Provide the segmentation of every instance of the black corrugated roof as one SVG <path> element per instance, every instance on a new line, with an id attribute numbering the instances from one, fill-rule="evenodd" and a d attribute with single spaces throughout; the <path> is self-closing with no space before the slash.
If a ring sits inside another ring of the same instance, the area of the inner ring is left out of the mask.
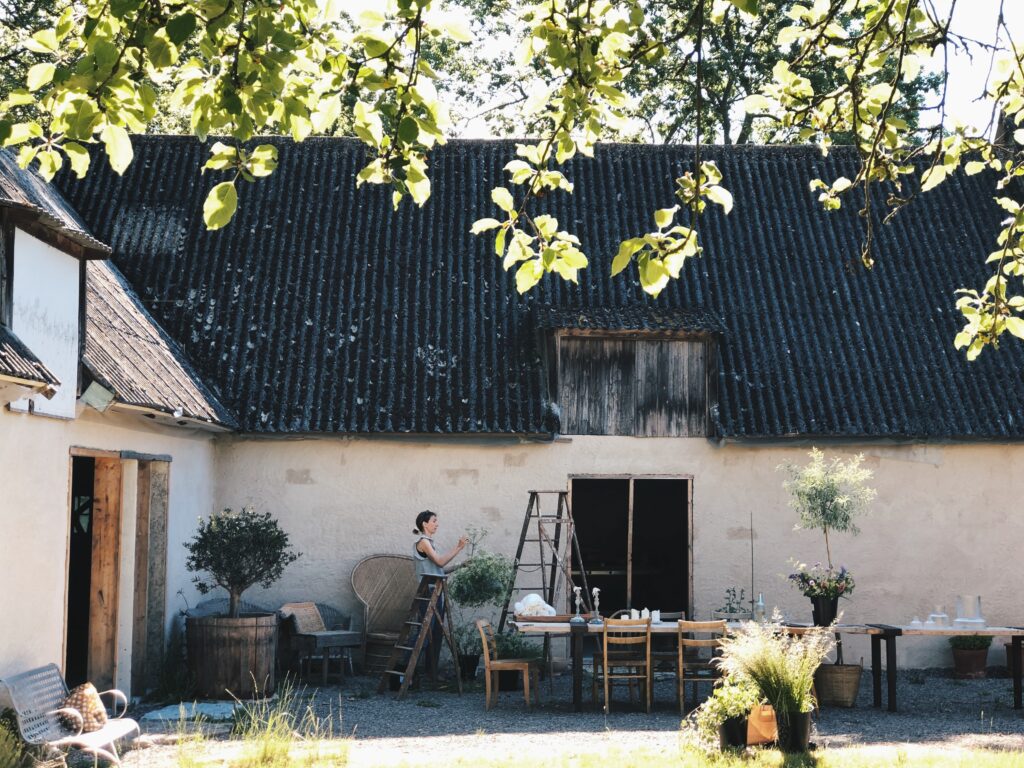
<path id="1" fill-rule="evenodd" d="M 60 381 L 46 366 L 9 328 L 0 323 L 0 376 L 38 384 L 53 389 L 60 385 Z"/>
<path id="2" fill-rule="evenodd" d="M 56 187 L 46 182 L 33 170 L 19 168 L 13 153 L 9 150 L 0 148 L 0 207 L 12 208 L 27 213 L 47 228 L 73 241 L 84 248 L 93 257 L 104 258 L 111 250 L 91 234 L 72 207 L 67 204 Z"/>
<path id="3" fill-rule="evenodd" d="M 724 325 L 720 319 L 708 311 L 700 309 L 675 309 L 653 306 L 611 307 L 549 307 L 536 307 L 536 323 L 539 328 L 608 331 L 668 331 L 702 333 L 720 333 L 724 331 Z"/>
<path id="4" fill-rule="evenodd" d="M 119 271 L 108 261 L 92 261 L 87 264 L 86 285 L 86 331 L 82 362 L 100 383 L 114 393 L 118 402 L 230 427 L 237 426 L 235 420 L 200 379 L 177 345 L 153 320 Z"/>
<path id="5" fill-rule="evenodd" d="M 576 158 L 566 170 L 577 191 L 549 196 L 542 205 L 579 237 L 593 261 L 575 286 L 550 276 L 527 298 L 516 294 L 513 274 L 503 272 L 488 239 L 468 234 L 474 219 L 496 215 L 487 191 L 505 179 L 501 167 L 515 155 L 513 141 L 453 141 L 431 154 L 433 196 L 425 207 L 392 210 L 389 190 L 354 186 L 365 153 L 357 141 L 342 139 L 272 140 L 280 149 L 280 166 L 271 178 L 241 188 L 241 211 L 226 229 L 208 233 L 202 224 L 202 200 L 216 179 L 200 173 L 206 149 L 192 137 L 134 137 L 135 160 L 122 178 L 97 161 L 84 182 L 61 176 L 59 186 L 88 224 L 116 250 L 114 258 L 159 322 L 180 342 L 204 378 L 216 385 L 246 431 L 277 433 L 336 432 L 544 433 L 548 408 L 531 306 L 614 310 L 701 311 L 722 319 L 719 425 L 724 437 L 817 436 L 956 438 L 1019 438 L 1024 436 L 1024 345 L 1007 343 L 970 364 L 951 345 L 961 321 L 954 307 L 954 289 L 985 283 L 985 264 L 1001 217 L 987 175 L 952 178 L 878 229 L 875 270 L 865 271 L 857 260 L 862 233 L 853 199 L 839 213 L 822 213 L 808 179 L 854 175 L 855 157 L 841 148 L 824 158 L 812 147 L 706 147 L 703 157 L 717 161 L 736 200 L 731 216 L 711 209 L 701 222 L 705 256 L 692 260 L 657 300 L 645 296 L 633 276 L 608 277 L 609 264 L 620 240 L 650 230 L 653 209 L 673 205 L 673 179 L 692 164 L 692 149 L 681 146 L 600 145 L 594 159 Z"/>

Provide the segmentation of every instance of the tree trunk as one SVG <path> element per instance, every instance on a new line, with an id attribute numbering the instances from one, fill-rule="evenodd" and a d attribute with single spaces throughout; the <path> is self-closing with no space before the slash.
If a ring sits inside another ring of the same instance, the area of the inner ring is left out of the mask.
<path id="1" fill-rule="evenodd" d="M 830 547 L 828 535 L 828 527 L 823 527 L 824 534 L 826 546 L 828 566 L 831 571 L 832 565 Z"/>
<path id="2" fill-rule="evenodd" d="M 231 618 L 239 618 L 239 607 L 241 595 L 241 591 L 229 590 L 229 609 L 228 616 Z"/>

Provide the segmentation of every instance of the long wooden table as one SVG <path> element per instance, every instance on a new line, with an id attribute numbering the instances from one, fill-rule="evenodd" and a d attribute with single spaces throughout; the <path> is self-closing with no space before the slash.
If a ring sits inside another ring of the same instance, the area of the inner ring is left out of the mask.
<path id="1" fill-rule="evenodd" d="M 904 636 L 950 636 L 959 635 L 1006 636 L 1011 638 L 1010 672 L 1013 679 L 1014 709 L 1021 709 L 1024 692 L 1020 656 L 1024 635 L 1024 627 L 989 627 L 974 629 L 955 627 L 928 628 L 922 627 L 902 627 L 884 624 L 839 624 L 831 628 L 836 634 L 868 635 L 871 639 L 873 706 L 880 709 L 882 702 L 882 644 L 885 643 L 887 709 L 891 712 L 897 711 L 896 676 L 896 638 Z M 513 620 L 516 630 L 526 635 L 547 636 L 569 635 L 570 640 L 573 687 L 573 709 L 582 712 L 583 652 L 583 640 L 589 634 L 603 634 L 603 624 L 571 624 L 567 622 L 535 622 Z M 651 634 L 677 634 L 677 622 L 651 622 Z"/>

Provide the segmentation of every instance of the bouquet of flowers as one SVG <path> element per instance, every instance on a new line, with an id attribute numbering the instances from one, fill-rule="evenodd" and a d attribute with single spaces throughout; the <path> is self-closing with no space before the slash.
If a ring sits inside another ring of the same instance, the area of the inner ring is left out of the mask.
<path id="1" fill-rule="evenodd" d="M 851 573 L 843 566 L 837 570 L 831 567 L 823 567 L 820 562 L 809 568 L 803 563 L 797 565 L 797 570 L 788 577 L 800 590 L 804 595 L 810 598 L 822 597 L 827 598 L 835 598 L 847 596 L 854 590 L 855 582 Z"/>

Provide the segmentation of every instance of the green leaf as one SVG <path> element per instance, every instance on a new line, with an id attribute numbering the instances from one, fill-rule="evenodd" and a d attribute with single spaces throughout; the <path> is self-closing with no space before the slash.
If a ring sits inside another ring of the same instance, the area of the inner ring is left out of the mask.
<path id="1" fill-rule="evenodd" d="M 68 158 L 71 167 L 77 178 L 85 178 L 90 164 L 90 156 L 88 150 L 79 143 L 72 141 L 67 141 L 61 146 Z"/>
<path id="2" fill-rule="evenodd" d="M 614 276 L 618 274 L 628 266 L 634 254 L 644 246 L 644 240 L 641 238 L 632 238 L 621 243 L 617 254 L 613 260 L 611 270 L 611 275 Z"/>
<path id="3" fill-rule="evenodd" d="M 986 167 L 986 163 L 982 161 L 970 161 L 965 164 L 965 171 L 966 175 L 975 175 L 983 171 Z"/>
<path id="4" fill-rule="evenodd" d="M 126 129 L 120 126 L 109 123 L 103 129 L 100 136 L 105 146 L 111 168 L 118 174 L 123 174 L 133 159 L 133 150 L 130 138 Z"/>
<path id="5" fill-rule="evenodd" d="M 204 169 L 219 170 L 225 170 L 233 166 L 237 163 L 238 153 L 236 148 L 225 144 L 221 142 L 216 142 L 211 149 L 211 158 L 204 164 Z"/>
<path id="6" fill-rule="evenodd" d="M 170 41 L 165 30 L 158 30 L 149 41 L 146 47 L 148 57 L 153 66 L 160 70 L 171 66 L 177 61 L 178 55 L 177 49 Z"/>
<path id="7" fill-rule="evenodd" d="M 942 165 L 936 165 L 925 171 L 921 178 L 921 191 L 926 192 L 932 189 L 944 181 L 948 172 L 946 167 Z"/>
<path id="8" fill-rule="evenodd" d="M 494 229 L 501 226 L 501 222 L 493 218 L 483 218 L 474 222 L 471 228 L 471 233 L 475 235 L 487 231 Z"/>
<path id="9" fill-rule="evenodd" d="M 196 18 L 194 14 L 186 12 L 175 17 L 168 21 L 166 28 L 167 35 L 171 42 L 176 45 L 180 45 L 190 37 L 196 28 Z"/>
<path id="10" fill-rule="evenodd" d="M 415 119 L 409 116 L 405 116 L 400 122 L 398 130 L 398 136 L 401 141 L 406 144 L 413 144 L 418 137 L 419 132 L 419 128 Z"/>
<path id="11" fill-rule="evenodd" d="M 758 4 L 757 0 L 730 0 L 733 6 L 742 11 L 755 16 L 758 12 Z"/>
<path id="12" fill-rule="evenodd" d="M 491 196 L 492 200 L 498 207 L 507 212 L 511 212 L 514 208 L 514 201 L 512 196 L 508 189 L 503 187 L 497 187 L 492 190 Z"/>
<path id="13" fill-rule="evenodd" d="M 233 182 L 222 182 L 213 187 L 205 200 L 203 208 L 204 220 L 209 230 L 217 230 L 229 223 L 237 208 L 237 192 Z"/>
<path id="14" fill-rule="evenodd" d="M 657 227 L 664 228 L 670 224 L 675 214 L 678 211 L 679 207 L 678 205 L 671 208 L 657 210 L 654 214 L 654 220 Z"/>
<path id="15" fill-rule="evenodd" d="M 544 269 L 542 263 L 537 259 L 533 259 L 523 263 L 516 272 L 516 283 L 517 291 L 521 294 L 531 289 L 540 279 L 544 273 Z"/>
<path id="16" fill-rule="evenodd" d="M 55 53 L 58 49 L 58 40 L 55 30 L 51 29 L 43 29 L 33 34 L 29 39 L 25 40 L 23 44 L 25 48 L 33 52 L 42 54 Z"/>
<path id="17" fill-rule="evenodd" d="M 70 112 L 66 113 L 64 117 L 68 127 L 68 133 L 78 139 L 87 140 L 91 139 L 96 123 L 100 117 L 99 112 L 92 100 L 87 98 L 83 98 L 75 101 Z"/>
<path id="18" fill-rule="evenodd" d="M 503 255 L 505 248 L 506 235 L 508 230 L 502 228 L 497 234 L 495 238 L 495 249 L 496 255 L 500 257 Z"/>
<path id="19" fill-rule="evenodd" d="M 277 148 L 270 144 L 262 144 L 255 148 L 249 158 L 248 163 L 248 168 L 252 175 L 258 177 L 264 177 L 268 176 L 277 168 L 278 156 Z"/>
<path id="20" fill-rule="evenodd" d="M 55 65 L 48 63 L 42 63 L 32 66 L 28 71 L 26 79 L 27 86 L 30 91 L 36 91 L 48 84 L 52 81 L 54 74 L 56 70 Z"/>
<path id="21" fill-rule="evenodd" d="M 1005 320 L 1006 330 L 1008 331 L 1014 336 L 1018 338 L 1024 339 L 1024 318 L 1016 316 L 1008 316 Z"/>
<path id="22" fill-rule="evenodd" d="M 709 200 L 721 206 L 724 210 L 724 214 L 729 214 L 733 206 L 733 198 L 730 192 L 722 186 L 713 185 L 705 188 L 705 194 Z"/>
<path id="23" fill-rule="evenodd" d="M 748 114 L 764 113 L 770 111 L 772 107 L 772 102 L 766 97 L 759 94 L 754 94 L 744 99 L 743 105 L 744 111 Z"/>

